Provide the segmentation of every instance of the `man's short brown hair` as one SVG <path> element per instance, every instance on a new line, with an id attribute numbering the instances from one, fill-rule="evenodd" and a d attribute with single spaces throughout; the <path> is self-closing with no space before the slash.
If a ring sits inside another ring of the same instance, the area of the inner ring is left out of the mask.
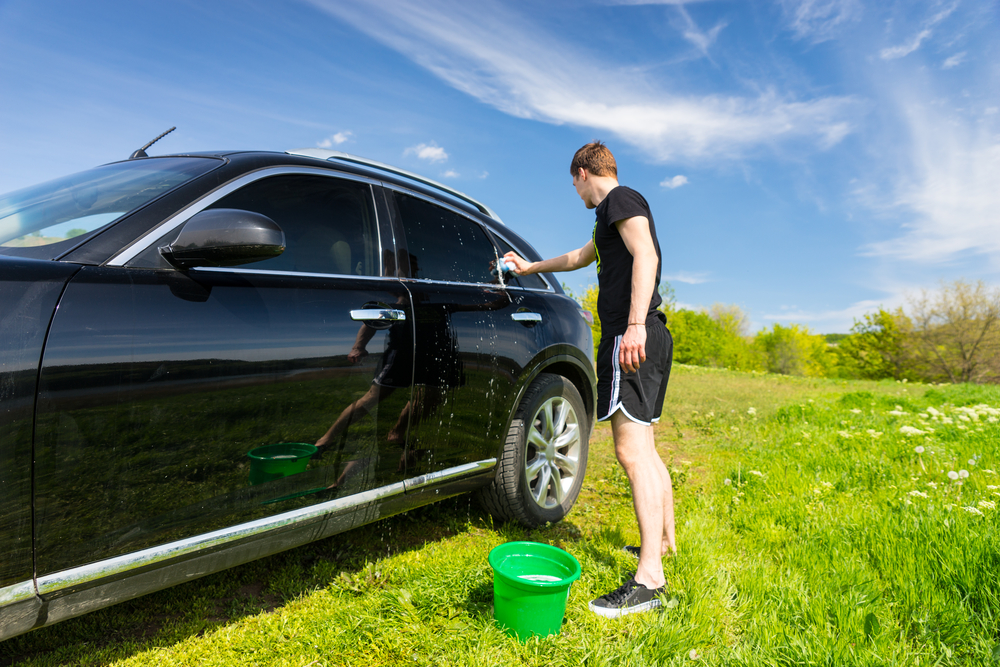
<path id="1" fill-rule="evenodd" d="M 580 168 L 584 169 L 590 174 L 596 176 L 608 176 L 617 178 L 617 168 L 615 158 L 609 149 L 599 140 L 585 145 L 576 152 L 571 163 L 571 175 L 576 176 Z"/>

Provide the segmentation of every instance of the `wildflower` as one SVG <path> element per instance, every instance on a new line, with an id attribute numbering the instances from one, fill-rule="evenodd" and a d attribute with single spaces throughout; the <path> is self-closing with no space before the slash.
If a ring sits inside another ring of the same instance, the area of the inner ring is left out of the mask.
<path id="1" fill-rule="evenodd" d="M 994 485 L 987 485 L 987 489 L 990 490 L 1000 490 L 1000 486 Z"/>
<path id="2" fill-rule="evenodd" d="M 974 515 L 984 516 L 983 512 L 976 507 L 968 506 L 964 506 L 961 508 Z"/>
<path id="3" fill-rule="evenodd" d="M 728 486 L 732 483 L 731 479 L 727 478 L 725 478 L 723 483 Z"/>
<path id="4" fill-rule="evenodd" d="M 969 463 L 970 467 L 974 467 L 977 463 L 976 459 L 973 458 L 968 460 L 968 465 Z"/>
<path id="5" fill-rule="evenodd" d="M 871 436 L 875 438 L 881 437 L 882 433 L 878 432 L 872 429 L 867 429 L 867 433 Z"/>
<path id="6" fill-rule="evenodd" d="M 993 475 L 995 475 L 997 474 L 994 470 L 990 469 L 983 469 L 983 471 L 982 472 Z"/>
<path id="7" fill-rule="evenodd" d="M 958 473 L 954 471 L 949 471 L 947 474 L 949 478 L 950 479 L 954 481 L 959 479 L 959 473 Z"/>
<path id="8" fill-rule="evenodd" d="M 933 416 L 941 416 L 942 413 L 937 410 L 933 407 L 928 407 L 927 409 L 927 413 Z"/>
<path id="9" fill-rule="evenodd" d="M 924 447 L 919 445 L 914 448 L 914 451 L 918 454 L 922 454 L 924 451 Z"/>
<path id="10" fill-rule="evenodd" d="M 925 435 L 926 432 L 907 425 L 905 425 L 899 428 L 899 432 L 906 436 L 917 435 Z"/>
<path id="11" fill-rule="evenodd" d="M 850 412 L 854 414 L 860 414 L 863 412 L 859 409 L 855 408 L 856 409 L 851 409 Z"/>
<path id="12" fill-rule="evenodd" d="M 752 416 L 756 415 L 756 409 L 753 407 L 749 407 L 747 411 L 748 414 Z"/>
<path id="13" fill-rule="evenodd" d="M 964 469 L 960 469 L 958 473 L 960 477 L 964 479 L 969 477 L 969 472 Z"/>
<path id="14" fill-rule="evenodd" d="M 701 657 L 696 649 L 692 649 L 689 653 L 689 658 L 692 660 L 697 660 Z"/>
<path id="15" fill-rule="evenodd" d="M 838 435 L 843 438 L 847 439 L 851 439 L 852 438 L 852 434 L 846 431 L 840 430 L 842 431 L 838 431 Z"/>
<path id="16" fill-rule="evenodd" d="M 908 414 L 907 412 L 903 411 L 902 411 L 898 405 L 896 410 L 889 411 L 887 414 L 889 415 L 896 416 L 904 416 Z"/>
<path id="17" fill-rule="evenodd" d="M 996 507 L 996 503 L 992 501 L 987 501 L 983 500 L 978 502 L 978 507 L 985 509 L 994 510 Z"/>
<path id="18" fill-rule="evenodd" d="M 909 492 L 910 497 L 911 496 L 916 497 L 928 498 L 928 495 L 924 492 L 916 490 L 913 490 Z"/>
<path id="19" fill-rule="evenodd" d="M 749 470 L 748 473 L 751 474 L 761 477 L 764 477 L 763 473 L 759 471 L 755 470 Z"/>
<path id="20" fill-rule="evenodd" d="M 828 488 L 832 488 L 833 486 L 833 484 L 829 482 L 825 481 L 823 481 L 819 483 L 821 484 L 821 485 Z"/>
<path id="21" fill-rule="evenodd" d="M 937 483 L 932 481 L 928 482 L 927 481 L 927 486 L 931 487 L 932 488 L 937 488 Z"/>
<path id="22" fill-rule="evenodd" d="M 958 417 L 959 420 L 965 422 L 969 422 L 971 421 L 970 417 L 965 414 L 960 414 Z"/>
<path id="23" fill-rule="evenodd" d="M 952 419 L 948 417 L 944 417 L 941 421 L 945 424 L 953 424 L 953 419 Z"/>

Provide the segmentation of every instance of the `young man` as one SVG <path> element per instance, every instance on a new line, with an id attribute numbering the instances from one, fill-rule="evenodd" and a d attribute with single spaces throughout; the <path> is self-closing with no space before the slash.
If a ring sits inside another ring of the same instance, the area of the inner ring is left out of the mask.
<path id="1" fill-rule="evenodd" d="M 596 223 L 590 242 L 561 256 L 531 263 L 511 252 L 504 257 L 521 274 L 576 270 L 596 261 L 599 282 L 598 313 L 603 328 L 597 358 L 599 421 L 611 419 L 616 455 L 630 480 L 642 546 L 625 548 L 632 554 L 638 551 L 639 561 L 635 575 L 615 590 L 591 602 L 590 609 L 603 616 L 614 617 L 658 607 L 666 586 L 661 557 L 676 551 L 671 478 L 655 449 L 653 423 L 659 420 L 672 361 L 672 341 L 662 313 L 657 309 L 661 302 L 658 291 L 661 257 L 652 215 L 645 199 L 637 192 L 618 184 L 615 158 L 603 143 L 593 142 L 579 149 L 570 164 L 574 187 L 588 209 L 596 209 Z"/>

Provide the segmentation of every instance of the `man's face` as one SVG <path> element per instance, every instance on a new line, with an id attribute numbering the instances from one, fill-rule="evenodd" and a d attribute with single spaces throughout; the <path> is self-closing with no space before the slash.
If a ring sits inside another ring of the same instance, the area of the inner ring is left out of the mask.
<path id="1" fill-rule="evenodd" d="M 583 201 L 588 209 L 596 208 L 592 202 L 590 188 L 591 182 L 586 171 L 581 167 L 573 177 L 572 183 L 577 193 Z"/>

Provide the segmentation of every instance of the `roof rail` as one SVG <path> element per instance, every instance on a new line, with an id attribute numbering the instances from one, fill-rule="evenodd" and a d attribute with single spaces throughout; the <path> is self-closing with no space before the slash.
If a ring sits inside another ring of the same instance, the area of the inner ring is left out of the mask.
<path id="1" fill-rule="evenodd" d="M 442 191 L 473 206 L 478 210 L 501 224 L 504 224 L 497 214 L 486 205 L 451 187 L 403 169 L 366 158 L 334 150 L 319 148 L 306 148 L 286 151 L 287 154 L 317 158 L 325 160 L 336 160 L 354 163 L 402 176 Z"/>

